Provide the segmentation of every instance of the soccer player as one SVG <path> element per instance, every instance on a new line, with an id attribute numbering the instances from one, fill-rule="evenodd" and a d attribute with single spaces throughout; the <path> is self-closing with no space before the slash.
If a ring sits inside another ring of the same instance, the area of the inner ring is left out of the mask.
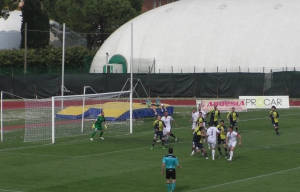
<path id="1" fill-rule="evenodd" d="M 226 137 L 226 144 L 229 151 L 230 149 L 230 158 L 226 160 L 230 161 L 228 162 L 232 161 L 233 154 L 234 148 L 235 150 L 236 142 L 237 142 L 236 137 L 239 137 L 239 145 L 241 145 L 241 135 L 238 133 L 234 131 L 233 132 L 233 128 L 234 127 L 230 126 L 229 125 L 228 130 Z"/>
<path id="2" fill-rule="evenodd" d="M 175 120 L 170 116 L 168 115 L 168 111 L 166 111 L 165 110 L 164 115 L 161 119 L 164 123 L 165 124 L 164 135 L 166 138 L 166 142 L 168 142 L 168 135 L 169 135 L 174 138 L 175 141 L 177 141 L 177 137 L 171 132 L 171 122 L 173 121 L 176 127 L 177 125 L 177 124 Z"/>
<path id="3" fill-rule="evenodd" d="M 215 155 L 215 151 L 216 141 L 217 133 L 219 133 L 219 130 L 215 127 L 213 126 L 212 122 L 210 122 L 208 123 L 209 127 L 206 134 L 207 134 L 207 141 L 210 146 L 212 150 L 212 160 L 214 160 Z"/>
<path id="4" fill-rule="evenodd" d="M 204 130 L 206 130 L 205 125 L 205 120 L 202 115 L 202 112 L 200 111 L 198 111 L 198 116 L 197 123 L 198 127 L 203 126 L 204 128 Z M 208 143 L 208 149 L 210 149 L 210 145 Z"/>
<path id="5" fill-rule="evenodd" d="M 155 115 L 157 115 L 156 109 L 155 108 L 152 104 L 150 97 L 149 95 L 148 98 L 146 100 L 146 105 L 153 110 Z"/>
<path id="6" fill-rule="evenodd" d="M 218 119 L 220 119 L 220 112 L 217 108 L 217 105 L 214 105 L 214 109 L 210 110 L 207 114 L 207 115 L 210 114 L 211 114 L 210 118 L 210 122 L 212 122 L 214 126 L 217 126 L 218 124 Z"/>
<path id="7" fill-rule="evenodd" d="M 162 161 L 162 167 L 161 174 L 165 173 L 164 172 L 165 167 L 166 169 L 166 180 L 168 192 L 174 192 L 176 185 L 176 169 L 175 171 L 176 165 L 178 168 L 182 168 L 179 163 L 177 157 L 173 155 L 173 149 L 171 148 L 168 149 L 169 155 L 164 156 L 163 160 Z M 172 185 L 170 184 L 170 180 L 172 177 Z"/>
<path id="8" fill-rule="evenodd" d="M 102 137 L 104 132 L 102 125 L 103 123 L 106 130 L 107 128 L 104 115 L 104 111 L 102 109 L 102 111 L 98 117 L 95 121 L 94 126 L 94 132 L 93 132 L 91 137 L 90 140 L 93 141 L 93 138 L 99 129 L 100 132 L 100 137 L 103 141 L 104 138 Z"/>
<path id="9" fill-rule="evenodd" d="M 201 110 L 200 112 L 198 112 L 197 124 L 199 128 L 200 127 L 200 123 L 202 123 L 202 126 L 205 127 L 204 124 L 205 126 L 205 120 L 202 115 L 202 114 Z"/>
<path id="10" fill-rule="evenodd" d="M 159 106 L 158 111 L 159 116 L 160 115 L 164 115 L 164 112 L 167 111 L 166 106 L 165 108 L 164 104 L 161 103 Z"/>
<path id="11" fill-rule="evenodd" d="M 206 123 L 205 119 L 207 114 L 206 113 L 206 112 L 201 109 L 201 104 L 198 104 L 198 112 L 197 113 L 199 117 L 202 116 L 204 120 L 203 125 L 205 129 Z M 201 112 L 201 116 L 200 114 Z"/>
<path id="12" fill-rule="evenodd" d="M 192 123 L 192 130 L 191 128 L 192 132 L 193 134 L 195 129 L 196 128 L 197 124 L 198 115 L 194 107 L 192 110 L 192 118 L 190 120 Z"/>
<path id="13" fill-rule="evenodd" d="M 208 159 L 206 150 L 204 148 L 203 143 L 204 139 L 206 136 L 204 127 L 197 127 L 195 130 L 194 134 L 193 143 L 193 147 L 192 151 L 191 156 L 194 155 L 194 151 L 203 153 L 203 155 L 204 155 L 206 159 Z"/>
<path id="14" fill-rule="evenodd" d="M 164 141 L 163 128 L 166 127 L 164 123 L 161 119 L 161 115 L 160 117 L 158 114 L 157 119 L 158 120 L 154 121 L 153 126 L 155 130 L 155 132 L 152 144 L 151 150 L 155 149 L 154 148 L 154 145 L 157 137 L 160 136 L 160 140 L 162 141 L 162 145 L 163 149 L 165 149 L 164 145 Z"/>
<path id="15" fill-rule="evenodd" d="M 279 114 L 276 110 L 276 107 L 274 106 L 272 106 L 269 116 L 270 120 L 272 123 L 274 127 L 276 133 L 279 137 L 279 131 L 278 133 L 279 126 L 279 122 L 278 117 L 279 119 Z"/>
<path id="16" fill-rule="evenodd" d="M 231 110 L 228 114 L 227 117 L 227 118 L 230 122 L 230 125 L 237 130 L 235 131 L 238 132 L 238 130 L 237 123 L 239 119 L 239 115 L 235 112 L 235 108 L 233 106 Z"/>
<path id="17" fill-rule="evenodd" d="M 228 156 L 226 144 L 226 140 L 227 128 L 224 124 L 224 120 L 220 120 L 220 124 L 217 126 L 217 130 L 218 129 L 220 133 L 218 135 L 218 144 L 219 158 L 223 157 L 222 156 L 222 154 L 220 146 L 222 143 L 225 151 L 226 156 L 224 157 L 227 158 Z"/>

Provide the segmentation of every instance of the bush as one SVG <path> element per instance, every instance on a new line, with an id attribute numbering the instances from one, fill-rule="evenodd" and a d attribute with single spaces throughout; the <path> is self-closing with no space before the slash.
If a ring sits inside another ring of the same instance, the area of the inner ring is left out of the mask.
<path id="1" fill-rule="evenodd" d="M 32 49 L 27 50 L 27 73 L 45 74 L 49 73 L 53 74 L 57 74 L 61 73 L 62 65 L 62 49 L 50 46 L 40 50 Z M 0 50 L 0 74 L 22 74 L 24 71 L 24 49 L 17 50 L 16 49 L 12 50 Z M 75 46 L 66 48 L 65 53 L 65 73 L 83 73 L 84 65 L 84 57 L 89 56 L 94 56 L 96 53 L 96 51 L 91 51 L 83 47 L 79 46 Z"/>

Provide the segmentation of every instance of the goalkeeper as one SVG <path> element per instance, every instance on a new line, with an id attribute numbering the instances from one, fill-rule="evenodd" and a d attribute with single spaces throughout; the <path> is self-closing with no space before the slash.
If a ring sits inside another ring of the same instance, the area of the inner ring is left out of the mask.
<path id="1" fill-rule="evenodd" d="M 100 129 L 100 138 L 103 139 L 105 139 L 102 136 L 104 132 L 102 125 L 103 124 L 104 124 L 104 128 L 107 129 L 107 128 L 104 115 L 104 111 L 102 110 L 101 114 L 98 117 L 93 125 L 94 131 L 91 136 L 90 140 L 93 141 L 93 137 L 94 137 L 98 129 L 99 131 Z"/>

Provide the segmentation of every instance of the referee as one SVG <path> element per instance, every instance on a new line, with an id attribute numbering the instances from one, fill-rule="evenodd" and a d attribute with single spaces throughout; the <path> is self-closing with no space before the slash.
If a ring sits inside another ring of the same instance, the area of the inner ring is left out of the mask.
<path id="1" fill-rule="evenodd" d="M 167 150 L 169 151 L 169 155 L 164 156 L 163 160 L 162 161 L 162 169 L 161 174 L 165 173 L 164 172 L 165 166 L 166 168 L 166 180 L 168 192 L 174 192 L 176 184 L 176 172 L 175 167 L 181 168 L 181 166 L 179 164 L 177 157 L 173 155 L 173 150 L 174 149 L 170 148 Z M 172 178 L 172 185 L 170 185 L 170 178 Z"/>

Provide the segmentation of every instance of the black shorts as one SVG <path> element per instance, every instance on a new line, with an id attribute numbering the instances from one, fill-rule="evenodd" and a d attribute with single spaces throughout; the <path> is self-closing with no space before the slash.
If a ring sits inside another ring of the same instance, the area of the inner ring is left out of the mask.
<path id="1" fill-rule="evenodd" d="M 226 144 L 226 139 L 222 139 L 218 138 L 218 142 L 219 146 L 221 144 Z"/>
<path id="2" fill-rule="evenodd" d="M 158 138 L 156 137 L 160 136 L 160 140 L 161 139 L 164 137 L 163 132 L 164 131 L 155 131 L 154 137 Z"/>
<path id="3" fill-rule="evenodd" d="M 166 169 L 166 179 L 168 179 L 173 178 L 171 179 L 176 179 L 176 170 L 174 169 Z"/>
<path id="4" fill-rule="evenodd" d="M 203 143 L 196 142 L 195 145 L 195 147 L 199 149 L 203 149 L 204 148 Z"/>
<path id="5" fill-rule="evenodd" d="M 237 127 L 237 122 L 236 121 L 232 121 L 231 123 L 230 121 L 230 125 L 234 127 Z"/>
<path id="6" fill-rule="evenodd" d="M 279 125 L 279 123 L 273 123 L 274 128 L 275 127 L 278 127 Z"/>

